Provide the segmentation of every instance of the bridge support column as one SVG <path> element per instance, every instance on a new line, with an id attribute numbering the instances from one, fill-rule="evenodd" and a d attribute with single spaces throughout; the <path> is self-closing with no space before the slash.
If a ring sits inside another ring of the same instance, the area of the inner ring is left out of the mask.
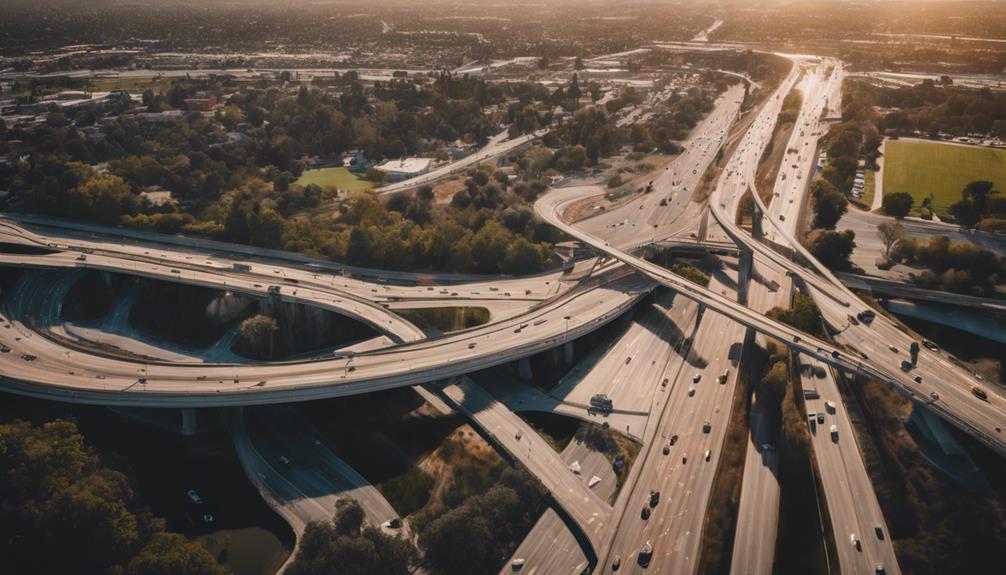
<path id="1" fill-rule="evenodd" d="M 183 408 L 181 413 L 182 417 L 182 422 L 181 431 L 183 436 L 192 436 L 197 433 L 198 427 L 195 408 Z"/>
<path id="2" fill-rule="evenodd" d="M 101 273 L 101 277 L 103 281 L 103 282 L 106 286 L 107 287 L 111 286 L 111 273 L 108 271 L 102 271 Z"/>
<path id="3" fill-rule="evenodd" d="M 530 361 L 528 357 L 523 357 L 518 362 L 518 375 L 521 379 L 530 380 L 534 377 L 533 376 Z"/>
<path id="4" fill-rule="evenodd" d="M 565 365 L 568 366 L 572 365 L 574 361 L 574 341 L 567 341 L 563 347 L 563 360 Z"/>
<path id="5" fill-rule="evenodd" d="M 757 203 L 753 203 L 752 222 L 752 228 L 751 233 L 753 238 L 760 239 L 764 237 L 763 228 L 763 222 L 764 214 L 760 209 Z M 757 192 L 751 189 L 752 194 Z"/>
<path id="6" fill-rule="evenodd" d="M 748 287 L 753 264 L 753 252 L 748 249 L 741 249 L 739 253 L 738 286 L 738 304 L 747 305 L 747 299 Z"/>

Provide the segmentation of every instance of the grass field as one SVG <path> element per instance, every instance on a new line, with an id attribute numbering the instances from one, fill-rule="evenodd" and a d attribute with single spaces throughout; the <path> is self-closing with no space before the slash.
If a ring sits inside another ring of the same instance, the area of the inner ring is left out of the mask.
<path id="1" fill-rule="evenodd" d="M 877 173 L 872 170 L 866 170 L 866 172 L 863 176 L 863 197 L 859 198 L 860 203 L 864 204 L 869 208 L 873 203 L 873 195 L 877 190 Z"/>
<path id="2" fill-rule="evenodd" d="M 932 142 L 896 140 L 888 140 L 885 145 L 883 188 L 883 193 L 908 192 L 915 199 L 913 213 L 917 213 L 924 198 L 933 194 L 933 210 L 938 216 L 947 213 L 947 208 L 960 199 L 960 192 L 968 182 L 979 180 L 987 180 L 995 183 L 997 189 L 1006 191 L 1006 150 Z"/>
<path id="3" fill-rule="evenodd" d="M 311 184 L 315 184 L 322 187 L 333 186 L 341 190 L 355 191 L 372 189 L 375 186 L 373 182 L 358 177 L 346 168 L 342 167 L 332 167 L 330 168 L 325 168 L 306 170 L 295 183 L 304 186 Z"/>

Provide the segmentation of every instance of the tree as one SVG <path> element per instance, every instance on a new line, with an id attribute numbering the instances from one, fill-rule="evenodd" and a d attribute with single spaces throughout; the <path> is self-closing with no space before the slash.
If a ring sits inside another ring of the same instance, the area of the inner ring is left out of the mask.
<path id="1" fill-rule="evenodd" d="M 229 572 L 218 565 L 199 543 L 187 541 L 184 536 L 174 533 L 156 533 L 151 540 L 129 563 L 129 575 L 225 575 Z"/>
<path id="2" fill-rule="evenodd" d="M 884 245 L 884 254 L 887 259 L 891 259 L 892 250 L 905 238 L 905 227 L 899 222 L 883 222 L 877 226 L 878 235 L 881 239 Z"/>
<path id="3" fill-rule="evenodd" d="M 240 334 L 245 341 L 254 348 L 260 350 L 268 343 L 268 357 L 272 358 L 274 346 L 274 335 L 278 328 L 276 320 L 266 315 L 259 314 L 242 321 L 239 327 Z"/>
<path id="4" fill-rule="evenodd" d="M 518 237 L 515 241 L 511 243 L 507 249 L 502 266 L 502 272 L 513 275 L 525 275 L 538 272 L 543 268 L 543 256 L 536 246 L 526 239 L 522 237 Z"/>
<path id="5" fill-rule="evenodd" d="M 578 76 L 577 72 L 572 75 L 571 81 L 566 91 L 566 96 L 576 102 L 579 100 L 582 94 L 579 85 Z"/>
<path id="6" fill-rule="evenodd" d="M 914 200 L 910 194 L 903 192 L 897 192 L 889 194 L 885 193 L 882 202 L 882 206 L 885 213 L 898 219 L 902 219 L 907 216 L 913 206 Z"/>
<path id="7" fill-rule="evenodd" d="M 826 193 L 815 199 L 814 208 L 814 227 L 818 228 L 833 229 L 838 222 L 847 210 L 848 202 L 844 194 L 833 189 L 832 191 Z"/>
<path id="8" fill-rule="evenodd" d="M 21 421 L 0 425 L 0 492 L 3 496 L 0 506 L 0 565 L 6 573 L 77 573 L 147 575 L 222 575 L 223 571 L 203 547 L 176 534 L 163 533 L 164 523 L 139 504 L 132 489 L 133 481 L 123 473 L 103 465 L 99 453 L 87 445 L 72 422 L 56 421 L 37 426 Z"/>
<path id="9" fill-rule="evenodd" d="M 384 534 L 378 528 L 363 525 L 364 513 L 359 504 L 351 500 L 341 500 L 336 504 L 335 515 L 331 522 L 313 522 L 308 524 L 301 541 L 297 555 L 285 572 L 290 575 L 329 575 L 336 572 L 342 575 L 408 575 L 414 572 L 418 561 L 415 548 L 407 539 Z"/>
<path id="10" fill-rule="evenodd" d="M 336 502 L 335 511 L 332 524 L 336 531 L 339 535 L 353 536 L 358 535 L 363 526 L 365 515 L 363 509 L 357 501 L 350 499 L 341 499 Z"/>
<path id="11" fill-rule="evenodd" d="M 974 202 L 969 199 L 962 199 L 949 206 L 949 211 L 954 217 L 957 224 L 963 228 L 972 228 L 978 225 L 981 220 L 981 213 L 977 211 Z"/>
<path id="12" fill-rule="evenodd" d="M 844 271 L 850 269 L 849 258 L 855 248 L 855 231 L 847 230 L 840 232 L 833 231 L 817 230 L 808 237 L 808 248 L 814 257 L 830 269 Z"/>
<path id="13" fill-rule="evenodd" d="M 784 398 L 789 381 L 789 369 L 786 361 L 779 361 L 772 364 L 762 377 L 758 390 L 758 398 L 760 404 L 777 407 Z"/>
<path id="14" fill-rule="evenodd" d="M 798 291 L 794 296 L 790 309 L 774 307 L 765 314 L 769 317 L 781 321 L 795 328 L 813 335 L 823 336 L 822 317 L 819 309 L 811 297 Z"/>

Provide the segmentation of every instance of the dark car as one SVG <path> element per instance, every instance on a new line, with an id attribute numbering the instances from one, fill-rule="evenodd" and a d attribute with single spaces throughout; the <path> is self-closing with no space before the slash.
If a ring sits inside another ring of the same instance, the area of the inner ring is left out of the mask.
<path id="1" fill-rule="evenodd" d="M 644 506 L 641 511 L 641 519 L 646 520 L 648 520 L 651 514 L 651 512 L 650 507 L 646 506 Z"/>
<path id="2" fill-rule="evenodd" d="M 650 508 L 654 508 L 658 505 L 660 498 L 660 491 L 650 491 L 649 504 Z"/>

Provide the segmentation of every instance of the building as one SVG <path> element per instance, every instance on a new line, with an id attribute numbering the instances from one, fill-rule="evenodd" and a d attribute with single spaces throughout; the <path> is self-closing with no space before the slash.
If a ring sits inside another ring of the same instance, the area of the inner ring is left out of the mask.
<path id="1" fill-rule="evenodd" d="M 427 172 L 432 164 L 432 160 L 428 158 L 405 158 L 397 160 L 389 160 L 375 166 L 376 169 L 385 173 L 389 182 L 396 182 L 412 178 Z"/>
<path id="2" fill-rule="evenodd" d="M 141 201 L 145 201 L 152 206 L 159 207 L 176 204 L 176 202 L 172 195 L 172 192 L 164 189 L 158 186 L 151 186 L 144 189 L 139 195 Z"/>
<path id="3" fill-rule="evenodd" d="M 201 94 L 195 97 L 185 99 L 185 103 L 186 109 L 190 111 L 209 112 L 214 110 L 217 105 L 217 100 L 215 96 L 208 96 Z"/>

